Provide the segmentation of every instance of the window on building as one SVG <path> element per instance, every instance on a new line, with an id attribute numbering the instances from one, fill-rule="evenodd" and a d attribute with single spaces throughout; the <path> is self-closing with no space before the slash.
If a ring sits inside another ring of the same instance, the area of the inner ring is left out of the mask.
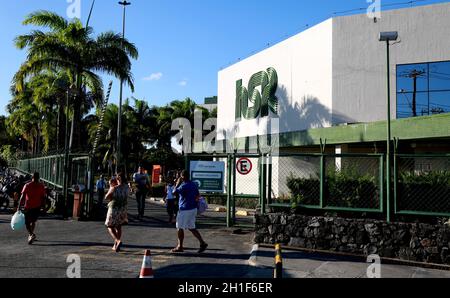
<path id="1" fill-rule="evenodd" d="M 397 118 L 404 118 L 437 114 L 450 113 L 450 61 L 438 62 L 401 65 L 397 65 Z"/>

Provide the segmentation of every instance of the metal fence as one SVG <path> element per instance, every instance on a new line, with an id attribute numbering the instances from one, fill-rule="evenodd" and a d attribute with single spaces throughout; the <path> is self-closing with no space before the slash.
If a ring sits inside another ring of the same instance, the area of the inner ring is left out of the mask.
<path id="1" fill-rule="evenodd" d="M 20 172 L 31 174 L 35 172 L 39 172 L 41 180 L 52 187 L 63 196 L 60 197 L 64 199 L 64 194 L 68 195 L 63 202 L 57 202 L 58 206 L 66 210 L 60 210 L 63 214 L 70 211 L 73 192 L 73 186 L 81 186 L 80 190 L 84 193 L 83 215 L 89 217 L 93 208 L 93 180 L 91 168 L 91 156 L 84 154 L 69 154 L 68 157 L 67 189 L 68 193 L 64 190 L 64 180 L 65 154 L 46 156 L 21 160 L 18 161 L 16 167 Z"/>
<path id="2" fill-rule="evenodd" d="M 450 155 L 397 155 L 394 162 L 394 181 L 395 210 L 396 214 L 425 215 L 446 216 L 450 216 Z"/>
<path id="3" fill-rule="evenodd" d="M 191 170 L 191 162 L 200 161 L 212 161 L 223 162 L 224 166 L 224 191 L 216 191 L 203 192 L 201 195 L 205 197 L 210 204 L 218 204 L 226 207 L 226 211 L 221 214 L 216 214 L 209 219 L 216 224 L 218 223 L 229 226 L 247 226 L 252 225 L 252 219 L 246 216 L 241 216 L 236 213 L 240 209 L 251 209 L 256 210 L 260 205 L 261 192 L 260 183 L 260 171 L 261 173 L 260 161 L 261 155 L 240 154 L 216 154 L 212 155 L 200 154 L 192 154 L 186 157 L 186 169 Z M 245 160 L 250 168 L 246 171 L 242 171 L 239 167 L 241 161 Z"/>
<path id="4" fill-rule="evenodd" d="M 301 207 L 311 209 L 318 209 L 342 211 L 383 212 L 383 167 L 384 163 L 383 155 L 359 155 L 353 154 L 339 155 L 311 154 L 291 155 L 272 157 L 270 163 L 270 172 L 268 180 L 270 194 L 268 198 L 270 206 L 281 207 Z"/>
<path id="5" fill-rule="evenodd" d="M 35 172 L 39 172 L 40 174 L 41 180 L 48 184 L 52 185 L 58 189 L 62 189 L 64 184 L 64 153 L 59 155 L 55 155 L 28 159 L 23 160 L 19 160 L 16 167 L 23 172 L 31 174 Z M 69 169 L 73 170 L 69 172 L 69 186 L 76 184 L 71 181 L 76 181 L 81 174 L 80 170 L 74 171 L 71 166 L 74 160 L 79 159 L 86 159 L 90 158 L 86 155 L 76 154 L 70 154 L 68 160 L 69 158 Z"/>

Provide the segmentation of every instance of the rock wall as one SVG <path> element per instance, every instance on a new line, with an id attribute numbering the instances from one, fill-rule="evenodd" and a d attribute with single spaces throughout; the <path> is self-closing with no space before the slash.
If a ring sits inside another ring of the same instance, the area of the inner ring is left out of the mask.
<path id="1" fill-rule="evenodd" d="M 270 244 L 279 243 L 290 246 L 310 249 L 327 250 L 367 255 L 376 254 L 384 257 L 423 262 L 443 264 L 450 264 L 450 227 L 446 225 L 434 225 L 418 223 L 388 223 L 383 221 L 368 219 L 349 219 L 330 217 L 317 217 L 298 215 L 276 214 L 268 214 L 264 215 L 256 215 L 255 221 L 256 227 L 254 243 L 263 243 Z"/>

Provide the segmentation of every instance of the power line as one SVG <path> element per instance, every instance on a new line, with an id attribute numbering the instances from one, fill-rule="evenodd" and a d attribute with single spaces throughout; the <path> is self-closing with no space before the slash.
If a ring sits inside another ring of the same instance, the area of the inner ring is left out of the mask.
<path id="1" fill-rule="evenodd" d="M 425 2 L 428 0 L 412 0 L 414 1 L 403 2 L 393 3 L 381 5 L 381 8 L 385 7 L 389 7 L 407 5 L 412 5 L 415 3 L 421 2 Z M 336 12 L 333 13 L 333 15 L 347 14 L 348 13 L 359 11 L 366 11 L 367 9 L 367 7 L 362 7 L 364 8 L 356 8 L 348 10 Z"/>

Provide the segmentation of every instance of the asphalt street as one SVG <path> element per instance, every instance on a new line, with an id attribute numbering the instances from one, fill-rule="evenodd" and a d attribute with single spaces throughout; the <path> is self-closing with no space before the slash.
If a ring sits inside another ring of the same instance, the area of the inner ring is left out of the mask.
<path id="1" fill-rule="evenodd" d="M 186 251 L 180 254 L 173 254 L 169 251 L 176 246 L 176 230 L 174 225 L 168 224 L 164 207 L 156 203 L 147 203 L 146 216 L 143 221 L 136 220 L 137 209 L 134 200 L 129 199 L 130 224 L 124 227 L 123 246 L 121 253 L 116 253 L 111 250 L 113 243 L 102 221 L 90 222 L 66 221 L 48 216 L 40 219 L 36 232 L 39 241 L 30 246 L 27 243 L 27 231 L 12 231 L 10 227 L 11 214 L 0 214 L 0 278 L 65 278 L 68 267 L 71 263 L 67 263 L 69 255 L 78 255 L 81 260 L 81 277 L 86 278 L 136 278 L 139 274 L 145 249 L 150 249 L 152 254 L 152 262 L 155 278 L 235 278 L 246 277 L 253 268 L 247 265 L 251 249 L 252 231 L 243 229 L 241 233 L 233 233 L 234 231 L 223 226 L 225 222 L 224 214 L 209 213 L 199 218 L 199 228 L 204 238 L 209 244 L 208 250 L 202 254 L 197 253 L 199 245 L 195 238 L 187 231 L 185 241 Z M 246 221 L 251 222 L 250 217 Z"/>
<path id="2" fill-rule="evenodd" d="M 134 199 L 129 199 L 129 225 L 124 227 L 123 241 L 124 245 L 120 253 L 112 252 L 113 243 L 102 221 L 81 222 L 46 216 L 39 221 L 37 231 L 38 241 L 31 246 L 27 244 L 27 231 L 12 231 L 10 227 L 11 214 L 0 214 L 0 278 L 66 278 L 68 269 L 72 262 L 68 257 L 74 255 L 79 256 L 81 263 L 81 278 L 136 278 L 139 274 L 145 249 L 151 249 L 152 263 L 155 278 L 180 278 L 184 279 L 201 278 L 273 278 L 274 248 L 258 247 L 252 244 L 253 232 L 250 228 L 230 229 L 225 227 L 225 213 L 209 212 L 198 218 L 198 226 L 209 247 L 205 253 L 197 254 L 199 244 L 191 234 L 187 231 L 185 242 L 186 249 L 184 253 L 174 254 L 169 251 L 176 246 L 176 230 L 174 225 L 167 223 L 168 217 L 162 204 L 158 202 L 147 202 L 146 216 L 142 222 L 136 219 L 137 208 Z M 367 278 L 368 263 L 348 257 L 327 255 L 297 251 L 283 250 L 283 278 Z M 429 269 L 399 265 L 382 264 L 380 273 L 382 278 L 450 278 L 450 271 Z M 251 224 L 252 217 L 238 217 L 238 222 L 245 225 Z"/>

